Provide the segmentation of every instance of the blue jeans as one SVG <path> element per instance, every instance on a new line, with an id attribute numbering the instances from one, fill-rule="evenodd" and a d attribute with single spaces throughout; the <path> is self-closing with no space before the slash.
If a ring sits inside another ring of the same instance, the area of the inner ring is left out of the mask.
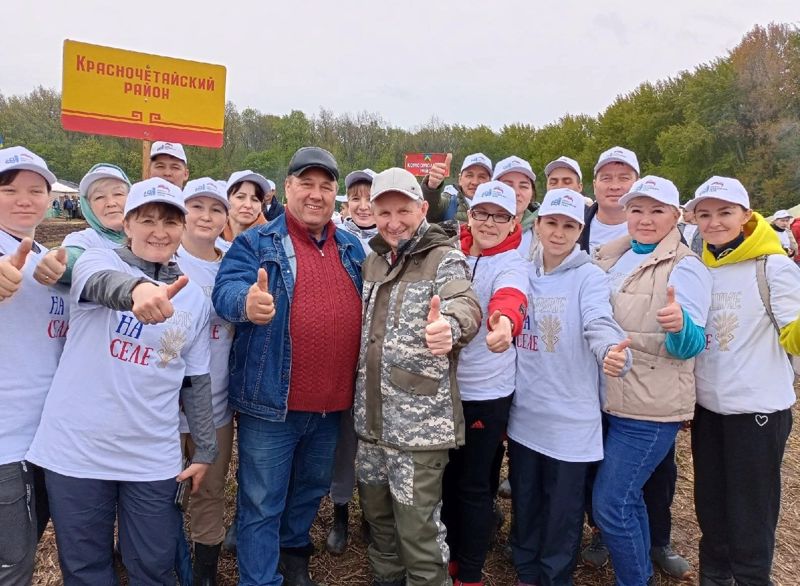
<path id="1" fill-rule="evenodd" d="M 598 471 L 593 490 L 593 507 L 595 519 L 610 553 L 618 586 L 644 586 L 653 572 L 650 557 L 650 536 L 647 511 L 643 496 L 643 487 L 655 469 L 665 457 L 673 445 L 681 422 L 658 422 L 629 419 L 609 415 L 604 457 Z"/>
<path id="2" fill-rule="evenodd" d="M 339 428 L 340 412 L 325 414 L 289 411 L 284 422 L 272 422 L 240 413 L 238 437 L 239 467 L 238 471 L 237 552 L 240 579 L 239 584 L 243 586 L 280 586 L 284 581 L 278 571 L 280 549 L 298 550 L 312 549 L 309 531 L 317 513 L 321 499 L 329 490 Z"/>

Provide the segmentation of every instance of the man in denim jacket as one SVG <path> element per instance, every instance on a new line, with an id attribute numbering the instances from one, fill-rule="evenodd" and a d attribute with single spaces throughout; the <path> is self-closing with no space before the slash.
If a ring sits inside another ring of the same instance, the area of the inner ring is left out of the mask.
<path id="1" fill-rule="evenodd" d="M 357 239 L 331 223 L 339 170 L 333 155 L 321 148 L 305 147 L 298 150 L 290 162 L 285 187 L 287 212 L 267 225 L 257 226 L 239 235 L 221 263 L 212 297 L 218 315 L 234 324 L 236 330 L 230 360 L 229 403 L 239 413 L 239 474 L 237 548 L 241 585 L 316 586 L 308 574 L 308 559 L 313 550 L 309 533 L 321 499 L 329 488 L 341 412 L 352 407 L 361 323 L 361 265 L 364 253 Z"/>

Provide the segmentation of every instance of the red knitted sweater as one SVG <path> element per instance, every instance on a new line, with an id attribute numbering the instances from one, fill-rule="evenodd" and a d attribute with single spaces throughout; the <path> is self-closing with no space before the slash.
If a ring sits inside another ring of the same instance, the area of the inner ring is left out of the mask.
<path id="1" fill-rule="evenodd" d="M 291 355 L 291 374 L 288 399 L 288 410 L 326 413 L 345 410 L 352 407 L 355 375 L 360 346 L 361 314 L 361 300 L 358 292 L 341 261 L 334 237 L 336 227 L 332 222 L 328 224 L 326 240 L 320 248 L 303 225 L 286 210 L 287 225 L 297 259 L 297 273 L 290 313 Z"/>

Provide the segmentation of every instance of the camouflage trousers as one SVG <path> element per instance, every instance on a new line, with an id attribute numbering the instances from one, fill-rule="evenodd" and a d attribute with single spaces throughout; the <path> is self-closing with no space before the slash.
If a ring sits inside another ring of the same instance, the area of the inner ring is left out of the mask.
<path id="1" fill-rule="evenodd" d="M 442 586 L 450 584 L 447 569 L 449 550 L 445 540 L 446 530 L 441 520 L 442 477 L 448 458 L 448 450 L 424 451 L 404 451 L 359 441 L 356 459 L 356 470 L 361 508 L 365 519 L 370 525 L 371 541 L 368 550 L 368 559 L 376 580 L 389 582 L 406 578 L 406 586 Z"/>

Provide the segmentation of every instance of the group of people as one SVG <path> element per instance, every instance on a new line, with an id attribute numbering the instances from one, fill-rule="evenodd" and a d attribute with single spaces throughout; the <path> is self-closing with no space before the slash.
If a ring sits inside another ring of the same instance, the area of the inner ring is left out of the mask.
<path id="1" fill-rule="evenodd" d="M 334 554 L 346 550 L 349 504 L 356 489 L 369 540 L 367 554 L 375 586 L 479 586 L 495 520 L 494 506 L 506 444 L 512 509 L 510 545 L 518 586 L 570 585 L 578 559 L 598 567 L 611 560 L 619 586 L 644 586 L 654 581 L 654 564 L 679 579 L 689 576 L 689 564 L 670 548 L 670 510 L 676 482 L 675 439 L 691 423 L 696 513 L 701 532 L 699 577 L 704 586 L 769 584 L 780 503 L 780 468 L 792 421 L 794 371 L 788 355 L 800 353 L 800 273 L 774 228 L 752 208 L 745 187 L 734 178 L 711 176 L 682 207 L 677 187 L 666 178 L 641 174 L 635 153 L 618 146 L 601 153 L 593 172 L 594 201 L 587 205 L 579 163 L 564 155 L 544 167 L 546 192 L 536 206 L 536 175 L 528 162 L 513 154 L 494 165 L 482 152 L 465 157 L 455 187 L 443 184 L 453 157 L 434 165 L 421 182 L 402 168 L 354 170 L 345 177 L 345 214 L 333 221 L 341 170 L 332 154 L 318 147 L 299 148 L 288 164 L 284 206 L 275 196 L 275 184 L 251 170 L 234 172 L 226 181 L 190 177 L 187 155 L 178 143 L 154 142 L 148 179 L 132 184 L 120 167 L 99 162 L 79 182 L 87 229 L 71 234 L 53 251 L 36 242 L 34 233 L 48 211 L 54 176 L 43 159 L 23 147 L 0 149 L 0 420 L 0 584 L 30 584 L 38 539 L 52 517 L 64 584 L 114 584 L 114 549 L 120 553 L 131 584 L 174 584 L 176 560 L 184 537 L 181 510 L 189 510 L 194 585 L 214 585 L 223 538 L 224 491 L 234 440 L 238 453 L 235 533 L 240 585 L 316 586 L 309 573 L 310 531 L 324 495 L 334 502 L 334 519 L 326 547 Z M 593 540 L 580 552 L 582 529 L 587 515 Z"/>

